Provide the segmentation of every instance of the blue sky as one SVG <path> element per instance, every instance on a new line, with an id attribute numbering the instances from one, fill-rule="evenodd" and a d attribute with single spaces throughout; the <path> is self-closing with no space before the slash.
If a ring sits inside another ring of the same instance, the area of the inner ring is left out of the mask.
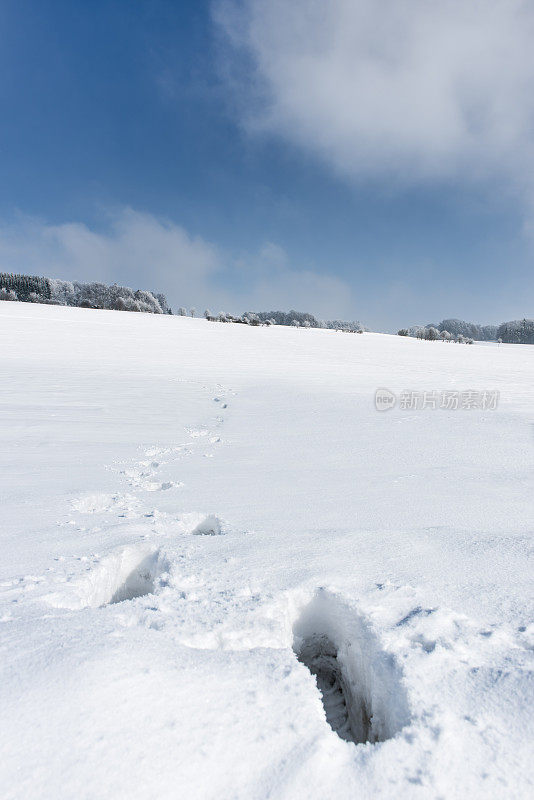
<path id="1" fill-rule="evenodd" d="M 497 18 L 485 26 L 464 16 L 454 0 L 448 19 L 427 18 L 419 0 L 410 0 L 408 18 L 393 22 L 405 33 L 402 52 L 383 21 L 391 3 L 386 0 L 382 18 L 366 32 L 371 0 L 334 0 L 318 20 L 316 3 L 295 0 L 292 16 L 280 0 L 229 2 L 78 0 L 2 0 L 0 14 L 0 268 L 72 279 L 114 281 L 165 292 L 172 304 L 238 311 L 296 307 L 322 317 L 359 319 L 376 330 L 395 330 L 401 325 L 456 316 L 485 323 L 532 315 L 533 287 L 530 184 L 523 178 L 531 163 L 532 107 L 522 93 L 531 88 L 529 67 L 520 53 L 513 65 L 502 68 L 507 35 L 516 53 L 522 49 L 516 33 L 526 20 L 510 17 L 500 0 L 491 0 Z M 395 66 L 393 73 L 369 63 L 368 47 Z M 450 48 L 444 31 L 450 30 L 450 42 L 466 31 L 466 54 Z M 477 48 L 495 54 L 495 60 L 476 60 Z M 468 123 L 458 124 L 458 108 Z"/>

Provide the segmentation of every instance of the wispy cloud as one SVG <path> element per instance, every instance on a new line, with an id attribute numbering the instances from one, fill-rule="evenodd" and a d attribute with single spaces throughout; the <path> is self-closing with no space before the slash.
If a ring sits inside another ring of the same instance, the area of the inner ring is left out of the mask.
<path id="1" fill-rule="evenodd" d="M 349 287 L 339 278 L 319 275 L 312 270 L 292 268 L 285 250 L 274 243 L 265 243 L 257 253 L 230 254 L 199 237 L 194 237 L 174 222 L 128 208 L 121 208 L 108 214 L 103 228 L 93 229 L 81 222 L 50 224 L 43 220 L 22 216 L 13 221 L 0 223 L 0 270 L 43 275 L 69 280 L 113 282 L 165 293 L 174 307 L 195 305 L 201 311 L 207 306 L 216 311 L 240 312 L 251 310 L 287 309 L 292 306 L 325 317 L 349 315 L 353 305 Z"/>
<path id="2" fill-rule="evenodd" d="M 382 178 L 404 184 L 450 181 L 504 180 L 512 190 L 533 194 L 534 140 L 532 136 L 534 120 L 534 4 L 528 0 L 338 0 L 325 3 L 310 0 L 214 0 L 213 16 L 226 44 L 225 74 L 230 83 L 241 120 L 246 130 L 277 135 L 320 156 L 342 176 L 350 178 Z"/>

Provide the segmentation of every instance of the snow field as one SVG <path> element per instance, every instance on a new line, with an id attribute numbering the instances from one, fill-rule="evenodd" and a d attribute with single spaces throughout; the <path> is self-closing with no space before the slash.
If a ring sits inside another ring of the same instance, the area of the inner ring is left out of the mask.
<path id="1" fill-rule="evenodd" d="M 0 319 L 5 351 L 1 404 L 5 458 L 1 580 L 0 781 L 5 798 L 175 798 L 377 798 L 530 797 L 532 790 L 532 585 L 529 555 L 533 520 L 530 487 L 533 462 L 530 433 L 534 380 L 533 347 L 461 347 L 382 336 L 209 324 L 199 320 L 4 303 Z M 375 412 L 372 397 L 377 388 L 499 388 L 502 403 L 496 412 Z"/>

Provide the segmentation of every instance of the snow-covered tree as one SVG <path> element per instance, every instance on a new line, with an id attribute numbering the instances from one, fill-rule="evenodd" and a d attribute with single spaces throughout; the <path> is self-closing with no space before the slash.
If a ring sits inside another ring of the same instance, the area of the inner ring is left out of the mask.
<path id="1" fill-rule="evenodd" d="M 472 323 L 457 319 L 446 319 L 441 321 L 437 327 L 441 330 L 446 329 L 454 336 L 461 335 L 468 338 L 481 341 L 494 341 L 497 337 L 497 326 L 493 325 L 483 325 Z"/>
<path id="2" fill-rule="evenodd" d="M 13 290 L 21 301 L 90 308 L 114 309 L 134 311 L 142 311 L 148 313 L 172 313 L 163 295 L 144 290 L 135 290 L 115 284 L 109 286 L 98 282 L 82 283 L 33 276 L 0 274 L 0 289 Z"/>
<path id="3" fill-rule="evenodd" d="M 302 325 L 307 318 L 310 323 L 310 327 L 318 327 L 319 324 L 316 318 L 311 314 L 307 312 L 300 312 L 295 310 L 291 310 L 288 312 L 279 311 L 259 312 L 255 312 L 255 315 L 259 318 L 261 322 L 265 322 L 268 320 L 275 320 L 271 324 L 284 325 L 291 325 L 293 320 L 297 319 Z"/>
<path id="4" fill-rule="evenodd" d="M 149 313 L 164 313 L 157 298 L 151 292 L 144 290 L 136 290 L 134 293 L 134 298 L 137 302 L 141 311 Z M 115 287 L 111 287 L 112 291 Z"/>
<path id="5" fill-rule="evenodd" d="M 192 318 L 194 318 L 196 314 L 196 310 L 195 308 L 191 308 L 190 310 L 190 314 Z"/>
<path id="6" fill-rule="evenodd" d="M 534 319 L 526 319 L 507 322 L 501 324 L 498 329 L 498 336 L 504 343 L 511 343 L 534 344 Z"/>
<path id="7" fill-rule="evenodd" d="M 44 300 L 50 300 L 50 289 L 49 282 L 46 278 L 9 273 L 0 273 L 0 288 L 4 288 L 7 292 L 12 291 L 15 293 L 17 300 L 25 302 L 29 300 L 30 293 L 34 293 Z"/>
<path id="8" fill-rule="evenodd" d="M 75 286 L 73 282 L 54 279 L 49 279 L 50 294 L 50 298 L 54 300 L 57 304 L 64 306 L 72 306 L 77 305 L 79 300 L 78 296 L 79 292 L 75 290 Z"/>
<path id="9" fill-rule="evenodd" d="M 329 329 L 333 329 L 341 331 L 346 331 L 355 332 L 361 328 L 363 331 L 363 327 L 359 321 L 352 321 L 332 320 L 330 321 L 325 321 L 322 327 Z"/>

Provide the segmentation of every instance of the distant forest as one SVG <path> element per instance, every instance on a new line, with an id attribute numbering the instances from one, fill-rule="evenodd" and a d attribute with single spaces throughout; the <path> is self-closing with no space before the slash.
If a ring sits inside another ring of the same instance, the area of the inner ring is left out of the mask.
<path id="1" fill-rule="evenodd" d="M 437 324 L 431 323 L 424 326 L 416 325 L 399 330 L 399 335 L 428 339 L 437 339 L 463 341 L 501 341 L 505 343 L 534 344 L 534 320 L 530 319 L 517 320 L 502 323 L 498 326 L 494 325 L 481 325 L 456 319 L 446 319 Z"/>
<path id="2" fill-rule="evenodd" d="M 247 316 L 252 316 L 258 318 L 261 322 L 265 322 L 276 325 L 289 325 L 314 328 L 321 328 L 342 330 L 352 332 L 360 332 L 365 330 L 360 321 L 351 321 L 331 320 L 327 321 L 319 320 L 313 315 L 307 312 L 300 312 L 293 310 L 286 312 L 281 311 L 259 312 L 247 312 Z"/>
<path id="3" fill-rule="evenodd" d="M 111 286 L 96 282 L 87 284 L 34 276 L 0 273 L 0 300 L 10 300 L 99 309 L 106 309 L 163 314 L 172 314 L 164 295 L 143 290 L 135 290 L 115 284 Z"/>

